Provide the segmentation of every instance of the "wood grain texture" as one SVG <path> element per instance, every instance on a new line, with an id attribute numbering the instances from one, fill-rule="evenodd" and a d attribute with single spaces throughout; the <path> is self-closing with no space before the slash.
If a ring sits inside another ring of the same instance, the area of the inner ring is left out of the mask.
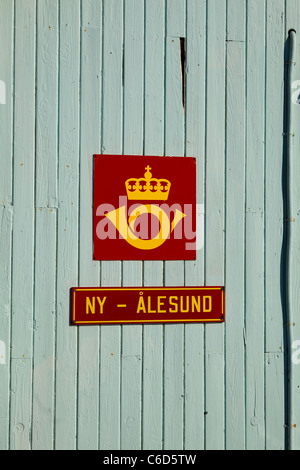
<path id="1" fill-rule="evenodd" d="M 206 133 L 205 176 L 206 180 L 205 193 L 205 285 L 225 285 L 224 271 L 225 213 L 225 111 L 226 23 L 226 2 L 214 0 L 207 2 L 207 51 L 206 88 Z M 225 383 L 224 369 L 225 365 L 224 350 L 224 325 L 205 325 L 205 449 L 223 449 L 225 445 L 225 416 L 224 389 Z"/>
<path id="2" fill-rule="evenodd" d="M 230 313 L 226 326 L 226 449 L 240 449 L 245 447 L 245 423 L 244 419 L 245 413 L 244 356 L 245 352 L 244 339 L 244 298 L 245 266 L 244 253 L 245 231 L 245 115 L 245 43 L 233 41 L 227 44 L 227 128 L 226 167 L 226 244 L 225 248 L 226 274 L 225 280 L 226 288 L 226 306 Z M 237 192 L 240 196 L 236 197 Z"/>
<path id="3" fill-rule="evenodd" d="M 205 177 L 204 173 L 205 165 L 205 91 L 206 65 L 206 14 L 207 2 L 194 0 L 187 2 L 186 67 L 186 121 L 185 125 L 186 151 L 187 156 L 196 158 L 197 184 L 197 204 L 204 204 L 204 195 Z M 184 449 L 204 449 L 204 385 L 205 381 L 204 366 L 204 325 L 185 325 L 185 348 L 184 352 L 185 370 L 184 384 L 185 388 L 184 419 L 185 419 L 184 444 Z M 196 261 L 185 261 L 185 282 L 187 286 L 204 285 L 204 246 L 196 252 Z"/>
<path id="4" fill-rule="evenodd" d="M 35 302 L 33 336 L 33 389 L 32 412 L 32 448 L 36 450 L 51 450 L 53 446 L 54 424 L 54 387 L 55 353 L 55 322 L 56 300 L 56 240 L 57 218 L 56 209 L 40 208 L 36 212 L 36 238 L 35 263 Z"/>
<path id="5" fill-rule="evenodd" d="M 164 89 L 165 77 L 164 57 L 165 49 L 165 3 L 158 0 L 146 0 L 145 5 L 145 55 L 144 64 L 145 68 L 144 77 L 144 155 L 164 155 L 164 99 L 165 93 Z M 164 327 L 160 325 L 144 325 L 143 330 L 143 398 L 142 445 L 143 449 L 154 450 L 163 449 L 163 371 Z M 143 261 L 143 282 L 145 286 L 162 286 L 164 281 L 163 276 L 163 261 Z"/>
<path id="6" fill-rule="evenodd" d="M 124 98 L 123 127 L 123 155 L 143 155 L 144 79 L 144 3 L 137 0 L 129 0 L 124 3 L 124 58 L 123 62 Z M 142 413 L 142 337 L 143 329 L 142 325 L 123 325 L 122 330 L 122 376 L 121 381 L 122 385 L 121 392 L 121 449 L 136 450 L 140 449 L 142 445 L 141 417 Z M 142 286 L 143 280 L 143 261 L 123 261 L 122 277 L 124 286 Z"/>
<path id="7" fill-rule="evenodd" d="M 173 156 L 184 156 L 185 150 L 185 115 L 182 100 L 182 74 L 180 50 L 180 37 L 185 38 L 186 12 L 184 0 L 176 0 L 176 5 L 171 1 L 167 0 L 166 5 L 166 33 L 165 70 L 167 86 L 165 92 L 165 154 Z M 164 449 L 182 449 L 184 444 L 184 329 L 184 325 L 165 325 L 164 330 L 164 444 Z M 184 285 L 184 261 L 166 261 L 164 265 L 164 281 L 166 286 Z M 175 5 L 178 12 L 178 17 L 174 9 Z"/>
<path id="8" fill-rule="evenodd" d="M 265 199 L 264 195 L 265 171 L 265 149 L 264 145 L 265 127 L 265 49 L 260 46 L 266 41 L 265 30 L 265 2 L 255 1 L 248 2 L 247 29 L 247 90 L 246 169 L 246 212 L 245 235 L 245 303 L 246 388 L 246 449 L 263 449 L 265 444 L 265 405 L 264 386 L 265 376 L 263 355 L 264 351 L 264 336 L 265 310 L 264 251 Z"/>
<path id="9" fill-rule="evenodd" d="M 83 0 L 81 7 L 81 45 L 80 68 L 80 160 L 79 169 L 80 173 L 79 194 L 80 205 L 79 210 L 79 284 L 83 287 L 99 286 L 100 278 L 100 263 L 93 261 L 93 244 L 90 229 L 92 225 L 92 211 L 91 196 L 93 189 L 93 160 L 91 156 L 95 153 L 100 153 L 101 143 L 101 76 L 102 54 L 102 3 L 97 0 Z M 99 415 L 100 403 L 99 399 L 100 383 L 100 331 L 98 325 L 91 328 L 79 330 L 78 343 L 78 411 L 77 424 L 78 428 L 77 441 L 77 448 L 83 450 L 91 450 L 98 448 L 100 427 L 99 422 Z"/>
<path id="10" fill-rule="evenodd" d="M 266 55 L 266 81 L 268 88 L 266 92 L 266 129 L 265 140 L 266 144 L 265 191 L 265 208 L 266 212 L 265 231 L 265 276 L 266 280 L 265 303 L 266 307 L 265 328 L 265 353 L 279 353 L 276 362 L 276 373 L 281 378 L 284 374 L 284 357 L 282 353 L 284 344 L 282 303 L 280 279 L 281 267 L 281 255 L 283 236 L 283 201 L 282 192 L 277 189 L 282 185 L 283 149 L 283 141 L 282 137 L 283 127 L 284 73 L 284 52 L 282 48 L 282 54 L 278 54 L 279 45 L 283 44 L 285 28 L 284 15 L 284 1 L 276 0 L 271 4 L 268 0 L 266 11 L 266 32 L 267 36 Z M 277 433 L 278 439 L 284 446 L 284 382 L 280 387 L 279 383 L 276 392 L 280 397 L 282 407 L 278 407 L 277 412 L 270 415 L 271 409 L 266 406 L 266 440 L 269 449 L 269 442 L 274 440 L 270 437 Z M 269 384 L 270 377 L 266 375 L 266 402 L 270 403 L 272 393 Z"/>
<path id="11" fill-rule="evenodd" d="M 13 231 L 12 283 L 11 358 L 11 382 L 16 393 L 11 393 L 10 414 L 10 445 L 12 449 L 30 449 L 31 443 L 32 363 L 33 318 L 34 304 L 34 203 L 35 181 L 35 65 L 36 51 L 35 46 L 36 24 L 36 2 L 32 1 L 15 3 L 15 74 L 14 91 L 15 95 L 14 114 L 14 153 L 13 200 L 14 208 Z"/>
<path id="12" fill-rule="evenodd" d="M 1 68 L 0 77 L 2 88 L 4 83 L 5 97 L 1 96 L 0 115 L 0 133 L 1 145 L 0 150 L 1 168 L 4 168 L 0 175 L 0 203 L 3 205 L 12 203 L 13 195 L 13 127 L 14 105 L 14 49 L 15 45 L 14 38 L 14 3 L 10 0 L 4 0 L 0 5 L 0 36 L 1 44 L 5 44 L 5 47 L 1 47 L 0 52 L 0 56 Z M 1 104 L 4 97 L 5 104 Z"/>
<path id="13" fill-rule="evenodd" d="M 299 0 L 77 0 L 62 2 L 55 0 L 1 0 L 0 9 L 0 80 L 6 84 L 6 102 L 0 108 L 0 450 L 34 449 L 94 450 L 285 449 L 287 354 L 284 338 L 284 192 L 284 117 L 286 40 L 289 28 L 299 29 L 300 16 Z M 93 261 L 93 157 L 97 153 L 196 157 L 197 165 L 197 203 L 203 205 L 204 247 L 198 250 L 196 261 Z M 70 322 L 70 287 L 111 286 L 226 285 L 226 321 L 224 325 L 143 325 L 71 327 Z M 293 308 L 296 313 L 299 297 L 299 247 L 298 225 L 300 194 L 298 178 L 300 163 L 296 160 L 293 182 L 295 233 L 293 252 Z M 294 105 L 294 152 L 300 146 L 300 106 Z M 295 418 L 299 416 L 300 368 L 295 365 Z M 295 319 L 294 340 L 300 339 L 300 323 Z M 295 429 L 295 445 L 300 448 L 300 426 Z M 300 72 L 297 50 L 296 80 Z"/>
<path id="14" fill-rule="evenodd" d="M 9 439 L 10 419 L 9 415 L 10 407 L 10 347 L 11 325 L 11 274 L 12 226 L 13 212 L 11 208 L 0 207 L 0 231 L 1 235 L 0 244 L 0 257 L 1 261 L 0 276 L 0 302 L 1 306 L 0 323 L 0 339 L 1 343 L 0 364 L 0 450 L 8 450 L 9 446 Z"/>
<path id="15" fill-rule="evenodd" d="M 102 61 L 102 116 L 106 115 L 109 119 L 102 119 L 102 152 L 109 154 L 122 154 L 123 140 L 123 28 L 124 14 L 123 3 L 116 0 L 109 2 L 105 0 L 103 4 L 103 38 Z M 101 333 L 100 391 L 101 400 L 100 407 L 100 449 L 121 449 L 121 405 L 120 401 L 121 391 L 121 360 L 122 348 L 121 326 L 101 326 Z M 120 260 L 111 262 L 101 262 L 101 286 L 120 286 L 122 282 L 122 266 Z"/>
<path id="16" fill-rule="evenodd" d="M 58 37 L 59 33 L 58 16 L 58 0 L 47 0 L 43 2 L 37 2 L 37 62 L 36 67 L 39 86 L 37 87 L 36 120 L 36 207 L 57 207 L 58 202 L 57 185 L 57 161 L 58 127 L 57 123 L 58 111 Z"/>
<path id="17" fill-rule="evenodd" d="M 9 450 L 10 420 L 10 348 L 11 326 L 11 292 L 12 246 L 13 209 L 12 205 L 13 195 L 13 122 L 14 84 L 13 76 L 14 64 L 14 2 L 6 1 L 0 3 L 0 42 L 7 46 L 0 48 L 0 58 L 1 66 L 0 79 L 5 85 L 5 105 L 0 104 L 0 159 L 1 163 L 0 182 L 0 301 L 1 308 L 0 313 L 0 336 L 1 346 L 0 375 L 0 450 Z"/>
<path id="18" fill-rule="evenodd" d="M 59 204 L 57 238 L 57 259 L 61 260 L 57 266 L 57 305 L 56 328 L 55 413 L 55 450 L 66 449 L 71 450 L 76 449 L 77 417 L 77 329 L 70 328 L 66 315 L 69 309 L 70 286 L 74 284 L 78 285 L 78 227 L 79 185 L 79 90 L 80 68 L 80 2 L 77 0 L 71 3 L 61 3 L 60 8 L 60 50 L 59 93 L 59 159 L 58 176 Z"/>

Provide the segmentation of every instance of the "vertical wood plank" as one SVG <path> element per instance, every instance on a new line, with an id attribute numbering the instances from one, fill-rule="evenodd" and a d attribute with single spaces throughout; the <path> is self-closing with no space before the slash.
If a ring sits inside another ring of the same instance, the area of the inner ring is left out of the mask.
<path id="1" fill-rule="evenodd" d="M 227 27 L 227 41 L 239 41 L 244 42 L 245 38 L 245 29 L 246 17 L 247 11 L 246 2 L 242 0 L 227 0 L 227 12 L 228 16 Z"/>
<path id="2" fill-rule="evenodd" d="M 283 330 L 282 326 L 283 318 L 280 280 L 281 264 L 281 255 L 283 236 L 283 202 L 281 189 L 282 181 L 283 130 L 284 66 L 284 53 L 283 49 L 285 20 L 284 15 L 284 2 L 280 0 L 275 0 L 271 2 L 268 0 L 266 11 L 266 33 L 267 37 L 266 60 L 266 82 L 268 86 L 266 93 L 266 160 L 265 205 L 266 203 L 265 240 L 266 310 L 265 331 L 265 343 L 266 353 L 280 353 L 276 362 L 277 377 L 282 377 L 284 372 L 283 341 Z M 271 409 L 270 404 L 273 400 L 273 379 L 270 375 L 271 368 L 266 368 L 266 443 L 267 449 L 272 448 L 276 439 L 277 443 L 281 441 L 284 447 L 284 382 L 279 380 L 277 393 L 281 397 L 275 414 Z M 282 50 L 282 54 L 278 54 L 278 50 Z"/>
<path id="3" fill-rule="evenodd" d="M 187 2 L 186 70 L 187 74 L 186 83 L 186 155 L 197 159 L 197 203 L 204 205 L 204 164 L 205 142 L 205 81 L 206 59 L 206 0 L 193 0 Z M 204 449 L 204 326 L 197 324 L 185 326 L 185 449 Z M 196 252 L 196 261 L 185 261 L 185 281 L 188 286 L 199 286 L 204 285 L 204 251 L 203 247 Z"/>
<path id="4" fill-rule="evenodd" d="M 13 142 L 13 107 L 14 81 L 13 77 L 14 69 L 14 3 L 10 0 L 4 0 L 0 5 L 0 41 L 6 47 L 1 47 L 0 54 L 1 71 L 0 72 L 1 88 L 0 121 L 0 133 L 1 145 L 0 150 L 1 168 L 3 164 L 3 170 L 0 175 L 0 203 L 3 205 L 12 204 L 13 158 L 12 152 Z M 1 102 L 4 97 L 5 103 Z M 1 95 L 4 90 L 4 96 Z"/>
<path id="5" fill-rule="evenodd" d="M 184 143 L 185 135 L 185 118 L 182 97 L 182 76 L 180 46 L 180 37 L 185 37 L 185 29 L 186 13 L 184 0 L 167 1 L 166 6 L 167 21 L 166 28 L 166 65 L 165 116 L 165 155 L 184 156 L 185 147 Z M 164 449 L 183 449 L 184 410 L 184 325 L 165 325 L 164 370 Z M 166 261 L 165 266 L 165 286 L 184 285 L 184 261 Z"/>
<path id="6" fill-rule="evenodd" d="M 25 2 L 15 2 L 15 60 L 14 153 L 14 189 L 13 194 L 14 212 L 13 235 L 12 296 L 12 330 L 11 355 L 13 359 L 11 369 L 11 383 L 15 385 L 15 393 L 11 393 L 11 415 L 10 432 L 11 448 L 17 450 L 31 449 L 31 414 L 32 372 L 32 342 L 34 279 L 34 215 L 35 147 L 35 54 L 36 16 L 36 2 L 33 0 Z M 16 435 L 16 428 L 20 429 Z"/>
<path id="7" fill-rule="evenodd" d="M 261 46 L 265 41 L 265 3 L 258 0 L 253 0 L 247 4 L 247 122 L 246 173 L 246 237 L 245 241 L 246 263 L 245 331 L 246 353 L 246 449 L 264 450 L 265 444 L 265 424 L 264 383 L 264 324 L 265 320 L 264 309 L 264 218 L 265 150 L 264 144 L 265 120 L 265 48 Z"/>
<path id="8" fill-rule="evenodd" d="M 144 155 L 163 155 L 164 149 L 164 66 L 165 22 L 165 3 L 160 0 L 146 0 L 145 5 L 145 79 L 144 140 Z M 162 423 L 163 405 L 163 395 L 162 391 L 163 381 L 163 327 L 159 325 L 144 325 L 143 346 L 143 426 L 142 440 L 144 449 L 154 450 L 162 449 L 163 443 Z M 145 286 L 163 286 L 163 261 L 144 261 L 143 281 Z"/>
<path id="9" fill-rule="evenodd" d="M 60 40 L 59 123 L 59 170 L 58 175 L 59 205 L 57 237 L 58 241 L 57 254 L 58 263 L 57 270 L 57 311 L 56 334 L 56 378 L 55 449 L 71 450 L 76 448 L 77 381 L 77 329 L 69 326 L 69 310 L 70 288 L 78 285 L 78 214 L 79 158 L 79 115 L 80 41 L 80 0 L 76 0 L 70 3 L 66 2 L 60 3 Z"/>
<path id="10" fill-rule="evenodd" d="M 206 80 L 207 84 L 206 121 L 206 184 L 205 207 L 205 281 L 206 285 L 224 285 L 224 208 L 225 202 L 224 198 L 225 152 L 225 61 L 226 1 L 209 0 L 207 4 L 207 72 Z M 205 325 L 205 353 L 206 357 L 205 364 L 206 375 L 205 394 L 205 449 L 224 449 L 224 423 L 224 325 Z"/>
<path id="11" fill-rule="evenodd" d="M 58 0 L 46 0 L 43 2 L 37 2 L 37 103 L 36 108 L 37 112 L 36 123 L 36 203 L 37 207 L 57 207 L 57 134 L 58 128 L 57 123 L 58 101 L 58 35 L 59 31 L 58 24 Z"/>
<path id="12" fill-rule="evenodd" d="M 284 431 L 282 406 L 284 406 L 283 395 L 282 389 L 284 381 L 283 354 L 279 352 L 277 353 L 266 353 L 265 356 L 266 378 L 266 423 L 266 450 L 284 450 L 285 448 Z M 279 420 L 281 425 L 279 428 Z"/>
<path id="13" fill-rule="evenodd" d="M 245 415 L 244 344 L 244 286 L 245 278 L 244 274 L 245 200 L 245 31 L 243 19 L 238 23 L 234 23 L 234 12 L 238 11 L 244 20 L 245 1 L 236 2 L 228 1 L 227 22 L 231 40 L 227 42 L 227 76 L 226 99 L 226 240 L 225 251 L 226 275 L 225 279 L 226 289 L 226 307 L 229 313 L 226 324 L 226 449 L 245 449 Z"/>
<path id="14" fill-rule="evenodd" d="M 57 207 L 57 143 L 58 87 L 58 36 L 59 32 L 58 17 L 58 0 L 48 0 L 37 4 L 37 51 L 36 122 L 36 192 L 35 197 L 36 213 L 35 266 L 35 302 L 33 335 L 34 333 L 34 348 L 32 442 L 33 449 L 53 449 L 54 419 L 54 379 L 55 323 L 56 295 L 55 291 L 56 281 L 56 209 L 47 209 Z M 44 255 L 48 252 L 49 256 Z"/>
<path id="15" fill-rule="evenodd" d="M 116 0 L 103 0 L 103 25 L 102 84 L 102 152 L 109 154 L 122 154 L 123 116 L 123 85 L 122 81 L 123 73 L 123 2 Z M 101 398 L 100 411 L 100 449 L 120 449 L 120 418 L 121 414 L 120 405 L 121 375 L 121 326 L 101 326 L 101 351 L 100 374 L 100 394 Z M 121 261 L 110 262 L 104 261 L 101 265 L 101 286 L 121 286 Z"/>
<path id="16" fill-rule="evenodd" d="M 40 208 L 36 211 L 36 237 L 35 260 L 35 295 L 34 324 L 33 328 L 34 340 L 33 379 L 32 444 L 32 450 L 53 450 L 54 420 L 54 382 L 55 360 L 55 344 L 56 278 L 56 209 Z"/>
<path id="17" fill-rule="evenodd" d="M 144 82 L 144 2 L 137 0 L 127 0 L 124 5 L 124 68 L 123 72 L 124 80 L 124 117 L 123 154 L 128 155 L 139 155 L 143 153 Z M 122 330 L 122 378 L 121 401 L 121 449 L 141 449 L 141 400 L 142 394 L 141 390 L 142 372 L 142 325 L 123 325 Z M 122 282 L 124 286 L 135 286 L 142 285 L 142 275 L 143 265 L 141 261 L 123 261 Z"/>
<path id="18" fill-rule="evenodd" d="M 30 437 L 31 433 L 31 411 L 32 391 L 31 387 L 32 361 L 30 358 L 11 358 L 11 394 L 12 398 L 11 409 L 10 434 L 10 449 L 21 450 L 31 450 L 31 441 Z"/>
<path id="19" fill-rule="evenodd" d="M 0 205 L 0 231 L 1 235 L 0 242 L 0 257 L 1 261 L 0 270 L 0 303 L 1 307 L 0 314 L 0 450 L 9 450 L 9 430 L 10 376 L 10 351 L 11 297 L 11 266 L 12 232 L 12 224 L 13 212 L 11 207 L 7 208 Z"/>
<path id="20" fill-rule="evenodd" d="M 100 263 L 93 261 L 93 247 L 92 234 L 93 216 L 92 212 L 93 202 L 93 154 L 100 153 L 101 105 L 101 65 L 102 43 L 102 1 L 94 0 L 83 0 L 81 6 L 82 10 L 81 27 L 81 47 L 80 130 L 80 214 L 79 227 L 80 231 L 79 238 L 79 285 L 83 287 L 99 286 Z M 78 339 L 78 431 L 78 450 L 97 450 L 99 443 L 99 412 L 100 402 L 99 398 L 100 334 L 99 326 L 90 326 L 86 328 L 80 328 Z"/>
<path id="21" fill-rule="evenodd" d="M 0 79 L 5 88 L 5 95 L 1 96 L 0 113 L 0 159 L 1 163 L 0 182 L 0 255 L 1 262 L 0 269 L 0 303 L 1 307 L 0 316 L 0 411 L 0 450 L 9 450 L 9 416 L 10 410 L 9 406 L 10 360 L 11 304 L 11 283 L 12 231 L 13 213 L 12 202 L 13 180 L 13 98 L 14 84 L 13 80 L 14 60 L 14 2 L 6 0 L 0 3 L 0 42 L 6 46 L 0 49 L 0 60 L 1 66 Z"/>

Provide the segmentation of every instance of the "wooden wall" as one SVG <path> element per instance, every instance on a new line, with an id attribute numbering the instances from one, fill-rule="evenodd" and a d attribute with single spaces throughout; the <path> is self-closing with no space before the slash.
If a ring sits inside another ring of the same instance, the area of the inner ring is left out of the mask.
<path id="1" fill-rule="evenodd" d="M 288 29 L 300 25 L 300 4 L 295 0 L 0 0 L 0 78 L 6 85 L 6 104 L 0 104 L 0 336 L 2 356 L 0 363 L 0 449 L 284 449 L 286 428 L 286 356 L 284 333 L 283 266 L 284 212 L 283 181 L 285 52 Z M 92 258 L 92 158 L 94 153 L 117 154 L 193 156 L 197 158 L 197 202 L 205 206 L 205 245 L 197 254 L 197 262 L 172 261 L 94 262 Z M 155 325 L 70 327 L 69 289 L 73 286 L 99 286 L 226 285 L 226 323 L 217 325 Z"/>

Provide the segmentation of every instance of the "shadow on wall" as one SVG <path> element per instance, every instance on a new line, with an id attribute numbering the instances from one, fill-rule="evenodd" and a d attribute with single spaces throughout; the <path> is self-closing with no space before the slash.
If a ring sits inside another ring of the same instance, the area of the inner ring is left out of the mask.
<path id="1" fill-rule="evenodd" d="M 291 42 L 290 36 L 286 39 L 284 51 L 284 97 L 283 116 L 282 173 L 283 216 L 283 238 L 281 256 L 280 275 L 281 297 L 283 320 L 284 360 L 284 365 L 285 421 L 285 448 L 289 449 L 289 418 L 290 392 L 289 388 L 291 357 L 292 353 L 288 330 L 289 314 L 288 279 L 289 261 L 289 219 L 291 217 L 289 204 L 289 184 L 288 167 L 289 163 L 288 140 L 289 133 L 291 132 L 289 125 L 289 110 L 292 105 L 292 99 L 294 104 L 300 103 L 300 91 L 298 96 L 296 96 L 297 92 L 289 89 L 289 71 L 290 49 Z M 297 81 L 291 86 L 298 85 Z"/>

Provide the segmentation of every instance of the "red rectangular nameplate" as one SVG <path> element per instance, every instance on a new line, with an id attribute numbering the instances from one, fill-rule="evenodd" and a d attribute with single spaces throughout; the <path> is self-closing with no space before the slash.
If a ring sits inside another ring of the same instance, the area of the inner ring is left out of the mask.
<path id="1" fill-rule="evenodd" d="M 72 323 L 76 325 L 95 324 L 119 324 L 142 323 L 186 323 L 209 322 L 225 322 L 225 296 L 224 287 L 130 287 L 128 288 L 72 288 Z"/>

